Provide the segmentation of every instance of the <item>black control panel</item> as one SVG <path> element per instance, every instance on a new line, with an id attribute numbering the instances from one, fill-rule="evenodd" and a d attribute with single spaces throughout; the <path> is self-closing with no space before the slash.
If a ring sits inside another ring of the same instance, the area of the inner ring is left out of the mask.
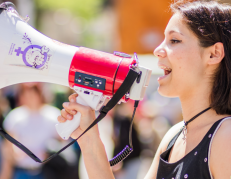
<path id="1" fill-rule="evenodd" d="M 78 72 L 75 72 L 75 83 L 78 84 L 91 87 L 94 88 L 102 90 L 105 90 L 106 80 L 106 79 L 90 75 Z"/>

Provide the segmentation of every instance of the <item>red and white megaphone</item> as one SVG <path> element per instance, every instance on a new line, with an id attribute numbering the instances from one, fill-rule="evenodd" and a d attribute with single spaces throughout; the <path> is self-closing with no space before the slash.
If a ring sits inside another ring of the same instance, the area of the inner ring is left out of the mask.
<path id="1" fill-rule="evenodd" d="M 128 94 L 121 99 L 121 101 L 125 101 L 129 99 L 138 100 L 142 100 L 151 75 L 151 70 L 139 66 L 137 57 L 133 58 L 129 55 L 118 52 L 111 54 L 82 47 L 77 47 L 64 44 L 47 37 L 28 25 L 25 19 L 21 18 L 11 3 L 2 3 L 0 7 L 0 88 L 2 88 L 14 84 L 25 82 L 48 82 L 68 86 L 76 91 L 79 95 L 76 102 L 89 106 L 95 110 L 99 110 L 103 104 L 106 98 L 111 98 L 121 85 L 126 77 L 130 68 L 132 67 L 136 70 L 142 73 L 139 82 L 134 82 Z M 79 126 L 80 118 L 81 113 L 77 113 L 72 121 L 68 121 L 64 123 L 56 125 L 57 132 L 64 139 L 68 139 L 72 132 Z"/>

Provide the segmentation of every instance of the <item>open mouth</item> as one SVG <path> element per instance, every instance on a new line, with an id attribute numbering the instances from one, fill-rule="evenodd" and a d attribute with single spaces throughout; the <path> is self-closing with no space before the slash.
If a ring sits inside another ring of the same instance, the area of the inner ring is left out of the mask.
<path id="1" fill-rule="evenodd" d="M 170 74 L 172 71 L 172 69 L 165 66 L 159 66 L 160 68 L 164 70 L 164 74 L 165 76 Z"/>

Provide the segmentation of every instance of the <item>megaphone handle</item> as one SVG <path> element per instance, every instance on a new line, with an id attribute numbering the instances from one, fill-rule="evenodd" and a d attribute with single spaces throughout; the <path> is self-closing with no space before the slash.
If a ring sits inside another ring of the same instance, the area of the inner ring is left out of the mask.
<path id="1" fill-rule="evenodd" d="M 67 140 L 68 140 L 73 131 L 78 128 L 80 123 L 81 113 L 79 112 L 77 112 L 76 116 L 75 114 L 72 120 L 67 120 L 66 122 L 62 123 L 56 124 L 56 126 L 55 126 L 58 133 L 62 139 Z M 85 102 L 81 96 L 80 94 L 76 99 L 76 102 L 83 105 L 87 106 L 89 105 Z"/>

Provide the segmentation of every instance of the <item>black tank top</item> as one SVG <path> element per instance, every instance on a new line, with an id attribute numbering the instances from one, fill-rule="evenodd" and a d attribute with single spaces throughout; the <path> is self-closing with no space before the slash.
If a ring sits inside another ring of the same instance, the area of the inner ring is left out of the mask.
<path id="1" fill-rule="evenodd" d="M 159 165 L 157 175 L 157 179 L 212 179 L 209 168 L 209 162 L 210 144 L 211 140 L 220 126 L 224 119 L 229 119 L 227 118 L 223 118 L 218 121 L 217 120 L 206 134 L 200 143 L 190 152 L 181 159 L 178 161 L 174 163 L 168 163 L 168 160 L 170 152 L 174 144 L 182 131 L 182 130 L 171 140 L 168 146 L 166 151 L 161 154 L 160 157 Z"/>

